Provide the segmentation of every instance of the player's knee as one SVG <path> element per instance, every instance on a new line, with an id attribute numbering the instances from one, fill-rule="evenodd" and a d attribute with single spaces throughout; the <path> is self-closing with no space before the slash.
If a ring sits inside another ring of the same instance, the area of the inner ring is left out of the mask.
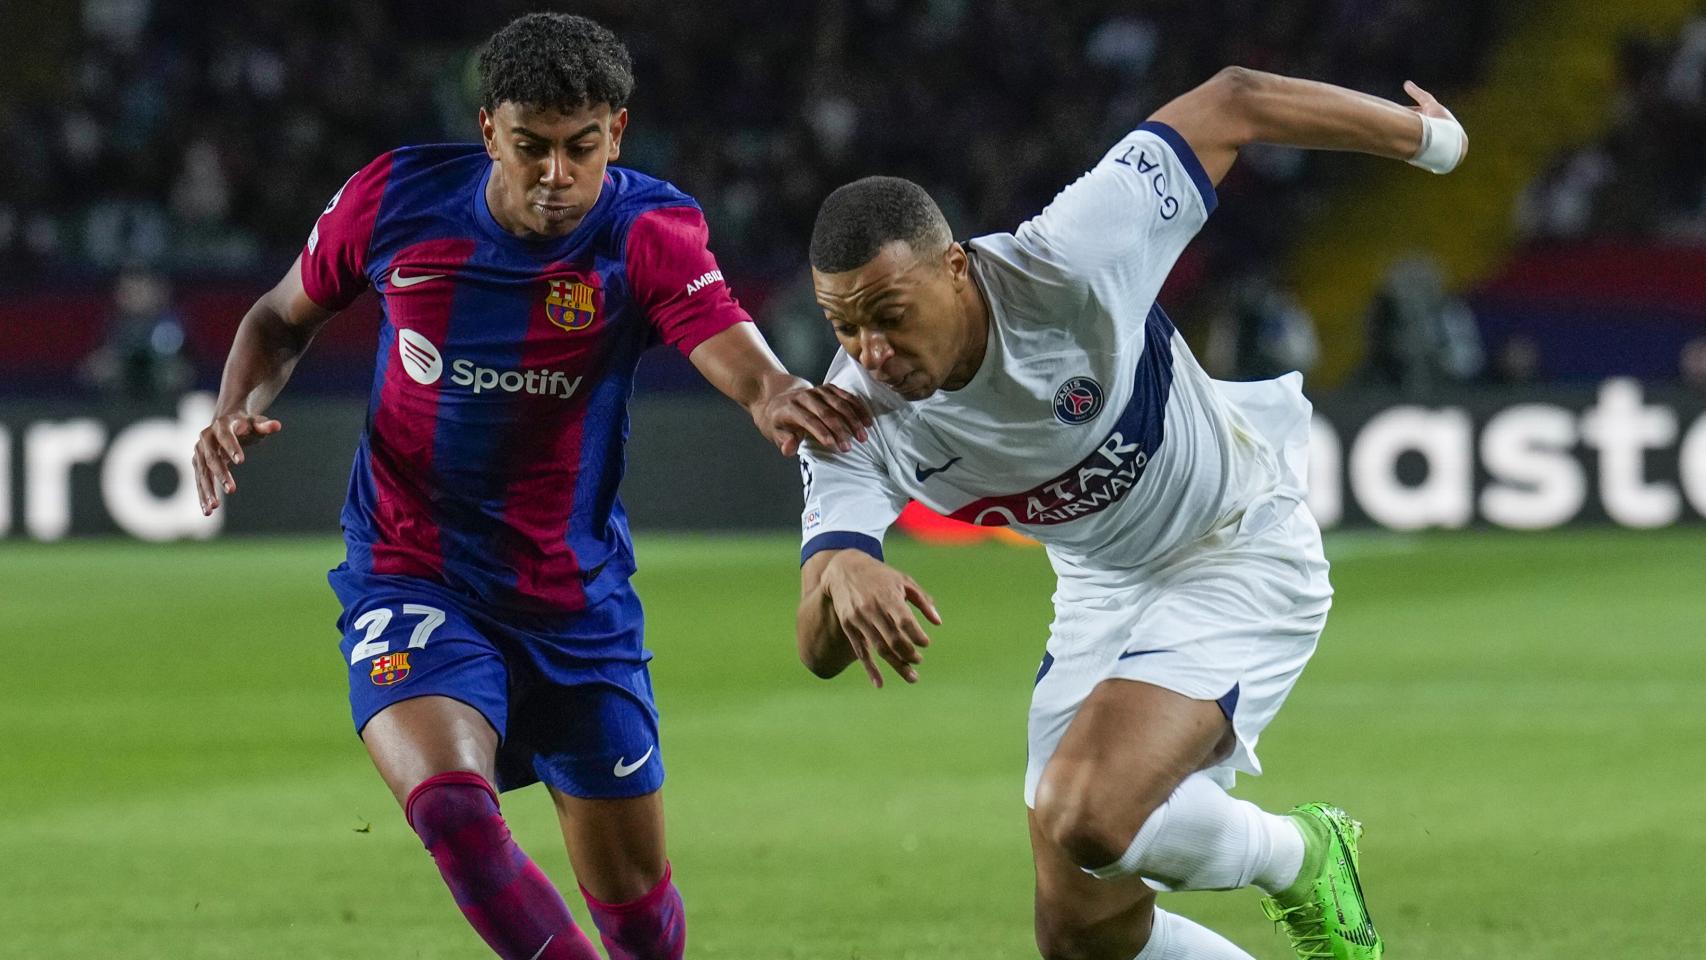
<path id="1" fill-rule="evenodd" d="M 1086 765 L 1051 764 L 1039 784 L 1036 800 L 1036 816 L 1045 836 L 1062 849 L 1075 864 L 1086 869 L 1101 868 L 1119 859 L 1131 843 L 1149 813 L 1128 797 L 1124 802 L 1098 788 L 1098 780 Z"/>
<path id="2" fill-rule="evenodd" d="M 1145 916 L 1153 902 L 1153 894 L 1149 893 L 1125 911 L 1093 921 L 1072 912 L 1059 913 L 1046 909 L 1040 903 L 1036 914 L 1035 935 L 1037 946 L 1043 960 L 1105 960 L 1110 956 L 1129 957 L 1140 950 L 1147 935 L 1144 925 Z"/>
<path id="3" fill-rule="evenodd" d="M 410 792 L 404 806 L 405 818 L 429 849 L 471 834 L 469 827 L 483 822 L 497 828 L 502 824 L 494 788 L 482 777 L 472 772 L 458 771 L 427 778 Z"/>
<path id="4" fill-rule="evenodd" d="M 1085 927 L 1046 922 L 1039 916 L 1036 928 L 1036 938 L 1037 946 L 1043 960 L 1099 960 L 1103 955 L 1100 939 Z"/>

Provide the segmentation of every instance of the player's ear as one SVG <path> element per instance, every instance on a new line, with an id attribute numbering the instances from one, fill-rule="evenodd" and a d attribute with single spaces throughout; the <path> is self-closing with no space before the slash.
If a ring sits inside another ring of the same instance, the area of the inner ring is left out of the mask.
<path id="1" fill-rule="evenodd" d="M 479 110 L 478 118 L 483 144 L 489 158 L 495 161 L 500 159 L 496 147 L 496 127 L 494 117 L 483 105 Z"/>
<path id="2" fill-rule="evenodd" d="M 624 107 L 618 111 L 612 119 L 610 129 L 610 149 L 608 159 L 613 160 L 619 159 L 621 140 L 629 119 L 628 109 Z"/>
<path id="3" fill-rule="evenodd" d="M 969 258 L 963 246 L 958 242 L 951 242 L 943 254 L 944 262 L 949 274 L 953 286 L 958 289 L 969 280 Z"/>

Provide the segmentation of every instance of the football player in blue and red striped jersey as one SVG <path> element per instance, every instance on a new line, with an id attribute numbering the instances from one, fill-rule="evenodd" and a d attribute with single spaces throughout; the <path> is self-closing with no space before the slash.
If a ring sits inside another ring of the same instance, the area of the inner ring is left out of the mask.
<path id="1" fill-rule="evenodd" d="M 500 29 L 480 56 L 482 143 L 401 147 L 357 171 L 325 208 L 289 273 L 244 316 L 227 362 L 214 418 L 195 448 L 195 472 L 205 513 L 236 490 L 230 469 L 244 460 L 243 447 L 281 429 L 266 412 L 319 327 L 370 285 L 379 293 L 384 315 L 367 418 L 342 515 L 348 558 L 329 575 L 339 600 L 353 718 L 374 763 L 433 857 L 467 919 L 501 957 L 522 960 L 597 960 L 556 889 L 512 840 L 497 807 L 497 792 L 542 780 L 551 792 L 580 887 L 611 960 L 681 958 L 686 927 L 666 856 L 660 790 L 664 773 L 629 531 L 618 493 L 634 373 L 641 352 L 660 341 L 682 352 L 714 386 L 749 410 L 759 430 L 790 456 L 803 438 L 846 448 L 870 421 L 862 402 L 836 387 L 817 388 L 786 373 L 728 289 L 707 246 L 707 224 L 696 201 L 665 181 L 616 167 L 633 83 L 628 52 L 611 32 L 583 17 L 534 13 Z"/>

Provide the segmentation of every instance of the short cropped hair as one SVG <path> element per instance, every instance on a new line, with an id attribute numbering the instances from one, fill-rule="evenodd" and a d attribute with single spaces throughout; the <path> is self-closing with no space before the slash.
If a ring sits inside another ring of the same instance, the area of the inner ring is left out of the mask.
<path id="1" fill-rule="evenodd" d="M 871 176 L 849 183 L 835 190 L 822 202 L 814 225 L 809 254 L 811 265 L 822 273 L 839 273 L 858 268 L 872 261 L 884 245 L 897 240 L 905 241 L 916 251 L 927 251 L 946 246 L 952 239 L 951 229 L 938 206 L 921 185 L 899 177 Z"/>
<path id="2" fill-rule="evenodd" d="M 535 108 L 572 112 L 597 104 L 608 104 L 614 112 L 625 106 L 634 88 L 631 57 L 625 45 L 609 30 L 586 17 L 557 13 L 535 13 L 516 18 L 493 35 L 478 56 L 478 71 L 481 101 L 489 112 L 507 100 Z"/>

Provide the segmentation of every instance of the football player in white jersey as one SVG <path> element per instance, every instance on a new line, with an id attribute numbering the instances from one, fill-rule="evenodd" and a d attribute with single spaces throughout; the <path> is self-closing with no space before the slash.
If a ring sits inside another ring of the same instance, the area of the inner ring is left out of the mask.
<path id="1" fill-rule="evenodd" d="M 1155 908 L 1155 890 L 1262 888 L 1264 911 L 1285 930 L 1300 956 L 1373 960 L 1383 953 L 1357 878 L 1359 825 L 1335 807 L 1309 803 L 1277 816 L 1227 794 L 1236 771 L 1260 773 L 1254 747 L 1313 652 L 1332 598 L 1319 530 L 1303 499 L 1309 409 L 1296 374 L 1250 385 L 1210 381 L 1154 300 L 1170 268 L 1216 204 L 1215 189 L 1243 146 L 1258 142 L 1380 155 L 1448 173 L 1468 149 L 1463 129 L 1428 93 L 1409 83 L 1410 107 L 1329 85 L 1231 67 L 1160 109 L 1016 232 L 954 243 L 940 211 L 920 186 L 894 178 L 868 178 L 837 189 L 821 206 L 810 247 L 816 294 L 842 345 L 827 386 L 865 399 L 876 419 L 868 441 L 846 450 L 806 448 L 799 656 L 816 675 L 832 677 L 856 661 L 880 688 L 883 663 L 911 683 L 929 639 L 911 609 L 940 624 L 934 601 L 911 577 L 883 563 L 881 537 L 910 498 L 971 523 L 1012 526 L 1044 543 L 1057 576 L 1055 615 L 1031 705 L 1025 790 L 1036 869 L 1036 936 L 1044 957 L 1080 960 L 1216 960 L 1250 956 L 1214 932 Z"/>

